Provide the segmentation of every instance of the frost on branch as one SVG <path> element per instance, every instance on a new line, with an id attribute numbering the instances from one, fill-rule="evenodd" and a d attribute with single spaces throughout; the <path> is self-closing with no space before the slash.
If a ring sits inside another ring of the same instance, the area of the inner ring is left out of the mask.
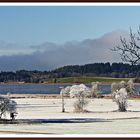
<path id="1" fill-rule="evenodd" d="M 91 97 L 99 97 L 99 96 L 101 92 L 101 90 L 99 88 L 99 82 L 92 82 L 91 85 L 92 85 L 91 90 Z"/>
<path id="2" fill-rule="evenodd" d="M 79 84 L 81 85 L 75 85 L 71 86 L 70 90 L 69 94 L 70 92 L 70 97 L 73 98 L 74 97 L 78 97 L 83 95 L 84 97 L 88 97 L 91 93 L 91 92 L 90 88 L 89 88 L 83 84 Z"/>
<path id="3" fill-rule="evenodd" d="M 88 101 L 84 98 L 87 97 L 90 95 L 91 95 L 91 91 L 90 88 L 89 88 L 83 84 L 81 84 L 79 85 L 68 86 L 66 87 L 61 89 L 60 94 L 62 96 L 67 96 L 65 95 L 69 96 L 68 95 L 72 98 L 76 98 L 77 99 L 75 103 L 74 104 L 75 112 L 84 112 L 84 108 L 88 103 Z"/>
<path id="4" fill-rule="evenodd" d="M 123 81 L 122 81 L 119 83 L 112 83 L 111 88 L 112 97 L 113 101 L 115 101 L 117 104 L 120 112 L 121 111 L 123 112 L 126 111 L 127 105 L 127 101 L 129 96 L 133 95 L 135 92 L 134 84 L 132 79 L 130 79 L 127 83 Z"/>
<path id="5" fill-rule="evenodd" d="M 67 86 L 67 87 L 61 89 L 60 94 L 61 96 L 63 94 L 65 96 L 69 96 L 69 94 L 71 86 Z"/>
<path id="6" fill-rule="evenodd" d="M 5 117 L 6 113 L 16 113 L 17 103 L 15 101 L 11 100 L 7 97 L 0 96 L 0 118 L 1 118 L 3 114 Z"/>
<path id="7" fill-rule="evenodd" d="M 91 92 L 90 88 L 89 88 L 83 84 L 79 84 L 81 85 L 73 85 L 70 89 L 70 97 L 73 98 L 77 98 L 76 103 L 75 101 L 74 106 L 75 110 L 73 111 L 78 112 L 84 112 L 85 110 L 84 111 L 85 106 L 89 103 L 88 102 L 85 98 L 89 96 L 90 94 L 91 96 Z"/>
<path id="8" fill-rule="evenodd" d="M 117 104 L 118 106 L 118 110 L 121 112 L 125 112 L 127 107 L 127 104 L 128 94 L 125 88 L 121 88 L 121 89 L 115 92 L 114 93 L 114 100 Z"/>
<path id="9" fill-rule="evenodd" d="M 136 90 L 135 89 L 133 81 L 133 79 L 130 79 L 127 83 L 127 88 L 126 88 L 129 95 L 129 96 L 134 95 Z"/>
<path id="10" fill-rule="evenodd" d="M 127 91 L 129 96 L 132 95 L 136 94 L 135 93 L 135 89 L 134 84 L 132 79 L 131 78 L 128 82 L 122 81 L 119 83 L 112 83 L 111 86 L 111 92 L 113 97 L 113 93 L 116 91 L 121 89 L 122 88 L 126 88 L 126 92 Z"/>

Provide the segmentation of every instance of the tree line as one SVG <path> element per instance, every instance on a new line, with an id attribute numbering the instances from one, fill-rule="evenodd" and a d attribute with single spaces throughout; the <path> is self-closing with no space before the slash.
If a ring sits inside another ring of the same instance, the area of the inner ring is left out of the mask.
<path id="1" fill-rule="evenodd" d="M 123 78 L 129 78 L 140 77 L 140 65 L 132 65 L 124 63 L 114 63 L 110 64 L 109 62 L 107 63 L 97 63 L 81 65 L 72 65 L 61 67 L 51 71 L 38 71 L 36 70 L 32 71 L 24 70 L 19 70 L 15 72 L 7 72 L 1 71 L 0 74 L 0 82 L 17 82 L 34 83 L 41 83 L 51 80 L 49 79 L 54 79 L 54 83 L 56 78 L 72 77 L 87 76 L 97 76 L 104 77 Z M 138 81 L 138 78 L 137 79 Z"/>
<path id="2" fill-rule="evenodd" d="M 65 66 L 57 69 L 53 71 L 52 72 L 54 76 L 59 77 L 63 77 L 80 76 L 96 76 L 105 77 L 122 78 L 127 78 L 140 77 L 140 65 L 132 65 L 124 63 L 114 63 L 110 64 L 109 62 L 107 63 L 97 63 L 82 65 Z"/>

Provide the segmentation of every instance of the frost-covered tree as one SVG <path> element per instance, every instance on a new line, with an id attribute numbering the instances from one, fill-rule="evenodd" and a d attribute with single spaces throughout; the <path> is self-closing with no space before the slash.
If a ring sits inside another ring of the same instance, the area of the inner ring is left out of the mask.
<path id="1" fill-rule="evenodd" d="M 136 90 L 135 89 L 133 79 L 130 79 L 127 83 L 127 88 L 126 88 L 129 95 L 129 96 L 134 95 Z"/>
<path id="2" fill-rule="evenodd" d="M 85 98 L 89 96 L 90 94 L 91 96 L 91 92 L 90 88 L 89 88 L 83 84 L 79 84 L 81 85 L 74 85 L 70 88 L 70 92 L 68 93 L 70 93 L 70 97 L 73 98 L 77 98 L 76 102 L 74 104 L 75 112 L 84 112 L 85 110 L 84 111 L 85 106 L 89 103 L 88 102 Z"/>
<path id="3" fill-rule="evenodd" d="M 70 90 L 69 94 L 70 92 L 70 96 L 71 98 L 79 96 L 79 95 L 82 90 L 82 95 L 83 93 L 84 97 L 88 97 L 91 93 L 91 92 L 90 88 L 84 85 L 85 84 L 81 84 L 79 85 L 75 85 L 71 86 Z"/>
<path id="4" fill-rule="evenodd" d="M 121 112 L 125 112 L 127 107 L 127 104 L 128 94 L 126 90 L 126 88 L 122 88 L 118 90 L 119 91 L 114 92 L 114 100 L 117 104 L 118 106 L 118 110 Z"/>
<path id="5" fill-rule="evenodd" d="M 122 81 L 119 83 L 112 83 L 111 88 L 112 95 L 113 101 L 115 101 L 117 104 L 120 112 L 121 111 L 126 111 L 127 105 L 127 101 L 130 95 L 133 95 L 135 91 L 134 84 L 132 79 L 130 79 L 127 83 L 123 81 Z"/>
<path id="6" fill-rule="evenodd" d="M 16 102 L 12 100 L 7 97 L 0 96 L 0 117 L 1 119 L 2 115 L 5 115 L 7 113 L 16 113 L 17 103 Z"/>
<path id="7" fill-rule="evenodd" d="M 60 93 L 62 100 L 62 112 L 65 112 L 65 108 L 64 97 L 65 95 L 69 95 L 70 90 L 71 86 L 68 86 L 64 88 L 62 86 L 61 89 Z"/>
<path id="8" fill-rule="evenodd" d="M 113 92 L 117 91 L 122 88 L 126 88 L 126 89 L 128 93 L 128 95 L 133 95 L 135 93 L 135 89 L 133 81 L 133 79 L 130 79 L 128 82 L 122 81 L 119 83 L 115 83 L 115 82 L 111 84 L 111 92 L 113 95 Z"/>
<path id="9" fill-rule="evenodd" d="M 112 93 L 118 90 L 119 88 L 119 84 L 114 82 L 111 84 L 111 93 Z"/>
<path id="10" fill-rule="evenodd" d="M 63 94 L 65 96 L 69 96 L 69 94 L 71 86 L 67 86 L 67 87 L 61 89 L 60 94 L 61 96 Z"/>
<path id="11" fill-rule="evenodd" d="M 119 84 L 119 88 L 121 89 L 122 88 L 126 88 L 127 87 L 127 83 L 125 81 L 121 81 Z"/>
<path id="12" fill-rule="evenodd" d="M 101 90 L 99 88 L 99 82 L 92 82 L 91 85 L 92 85 L 91 90 L 91 97 L 98 97 L 101 92 Z"/>
<path id="13" fill-rule="evenodd" d="M 116 92 L 119 90 L 119 84 L 114 82 L 111 84 L 111 93 L 113 101 L 114 101 Z"/>

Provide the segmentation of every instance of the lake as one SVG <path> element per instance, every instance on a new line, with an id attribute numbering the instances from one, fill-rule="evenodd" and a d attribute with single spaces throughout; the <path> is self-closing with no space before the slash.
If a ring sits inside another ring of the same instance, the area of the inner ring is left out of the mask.
<path id="1" fill-rule="evenodd" d="M 65 87 L 69 85 L 54 84 L 53 86 L 53 84 L 49 85 L 41 84 L 0 84 L 0 94 L 7 94 L 9 91 L 12 95 L 12 93 L 14 94 L 18 93 L 16 94 L 59 94 L 61 89 L 59 88 L 61 87 Z M 101 89 L 103 94 L 107 94 L 111 92 L 111 86 L 109 85 L 100 85 L 100 89 Z M 140 90 L 140 85 L 135 85 L 136 90 L 139 94 Z M 89 86 L 90 88 L 90 85 L 86 85 Z"/>

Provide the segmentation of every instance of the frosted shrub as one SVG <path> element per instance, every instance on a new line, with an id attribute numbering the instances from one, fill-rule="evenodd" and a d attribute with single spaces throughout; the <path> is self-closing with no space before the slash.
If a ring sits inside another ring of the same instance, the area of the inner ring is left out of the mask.
<path id="1" fill-rule="evenodd" d="M 133 81 L 133 79 L 130 79 L 127 83 L 127 88 L 126 88 L 129 95 L 134 95 L 135 93 L 135 89 Z"/>
<path id="2" fill-rule="evenodd" d="M 115 101 L 117 104 L 120 112 L 121 111 L 126 111 L 127 105 L 127 100 L 129 96 L 134 94 L 135 92 L 134 84 L 132 79 L 130 79 L 127 83 L 123 81 L 122 81 L 119 83 L 112 83 L 111 88 L 112 97 L 113 101 Z"/>
<path id="3" fill-rule="evenodd" d="M 111 93 L 112 93 L 118 90 L 118 84 L 114 82 L 111 84 Z"/>
<path id="4" fill-rule="evenodd" d="M 98 97 L 101 92 L 99 88 L 99 82 L 92 82 L 91 85 L 92 85 L 91 90 L 91 97 Z"/>
<path id="5" fill-rule="evenodd" d="M 127 83 L 125 81 L 121 81 L 119 84 L 119 89 L 124 88 L 128 87 L 127 86 Z"/>
<path id="6" fill-rule="evenodd" d="M 7 113 L 16 113 L 16 111 L 17 103 L 15 101 L 8 99 L 10 98 L 0 96 L 0 117 L 1 119 L 2 115 L 5 115 Z"/>
<path id="7" fill-rule="evenodd" d="M 114 100 L 117 104 L 118 106 L 118 110 L 121 112 L 125 112 L 127 107 L 127 100 L 128 96 L 127 92 L 125 88 L 121 88 L 121 89 L 115 92 L 114 93 Z"/>
<path id="8" fill-rule="evenodd" d="M 111 84 L 111 91 L 113 100 L 114 100 L 116 93 L 117 92 L 122 88 L 126 88 L 127 86 L 126 82 L 122 81 L 119 83 L 115 83 L 115 82 Z"/>
<path id="9" fill-rule="evenodd" d="M 88 103 L 87 99 L 86 101 L 84 97 L 80 96 L 77 98 L 77 101 L 75 101 L 74 106 L 74 111 L 77 112 L 84 112 L 85 110 L 84 109 Z"/>
<path id="10" fill-rule="evenodd" d="M 121 88 L 125 88 L 128 94 L 129 95 L 133 95 L 135 93 L 135 89 L 134 84 L 132 79 L 130 79 L 127 83 L 123 81 L 122 81 L 119 83 L 112 83 L 111 86 L 111 92 L 113 97 L 113 93 L 121 89 Z"/>
<path id="11" fill-rule="evenodd" d="M 64 96 L 69 95 L 70 90 L 71 86 L 67 86 L 67 87 L 61 89 L 60 94 L 61 96 L 63 93 Z"/>
<path id="12" fill-rule="evenodd" d="M 111 84 L 111 89 L 112 97 L 113 101 L 115 97 L 115 93 L 119 90 L 119 84 L 114 82 L 114 83 Z"/>
<path id="13" fill-rule="evenodd" d="M 75 110 L 73 111 L 78 112 L 84 112 L 85 110 L 84 109 L 87 104 L 88 104 L 88 101 L 84 98 L 90 95 L 91 94 L 91 90 L 83 84 L 79 84 L 81 85 L 73 85 L 70 89 L 70 97 L 73 98 L 77 98 L 76 102 L 74 104 L 74 108 Z"/>
<path id="14" fill-rule="evenodd" d="M 82 97 L 82 93 L 84 97 L 89 97 L 87 96 L 91 95 L 91 91 L 90 88 L 89 88 L 83 84 L 79 84 L 81 85 L 75 85 L 71 86 L 70 90 L 69 94 L 70 92 L 70 97 L 72 98 L 79 97 L 80 94 Z"/>

